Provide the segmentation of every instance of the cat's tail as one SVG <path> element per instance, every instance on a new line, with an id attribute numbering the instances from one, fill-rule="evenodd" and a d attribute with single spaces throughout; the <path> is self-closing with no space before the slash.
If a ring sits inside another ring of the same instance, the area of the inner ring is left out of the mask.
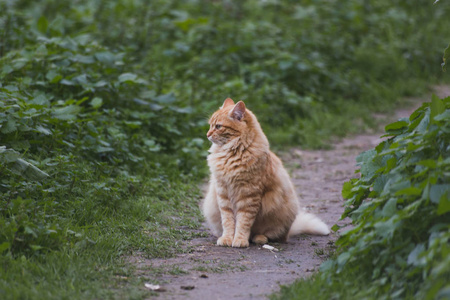
<path id="1" fill-rule="evenodd" d="M 330 231 L 327 225 L 315 215 L 300 210 L 291 226 L 290 230 L 288 235 L 291 236 L 306 233 L 304 234 L 323 235 L 329 235 Z"/>

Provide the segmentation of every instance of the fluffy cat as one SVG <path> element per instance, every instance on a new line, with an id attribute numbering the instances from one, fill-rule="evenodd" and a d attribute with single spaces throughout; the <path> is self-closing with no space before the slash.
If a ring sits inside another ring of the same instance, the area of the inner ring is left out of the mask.
<path id="1" fill-rule="evenodd" d="M 324 235 L 329 234 L 329 229 L 319 218 L 301 210 L 291 181 L 279 158 L 269 150 L 269 143 L 253 113 L 245 107 L 244 102 L 240 101 L 236 104 L 228 97 L 221 108 L 213 114 L 209 121 L 210 128 L 207 134 L 208 139 L 213 143 L 209 151 L 208 162 L 211 174 L 208 191 L 203 204 L 203 213 L 213 233 L 218 237 L 217 246 L 248 247 L 250 238 L 254 243 L 263 244 L 272 241 L 285 242 L 289 236 L 301 233 Z"/>

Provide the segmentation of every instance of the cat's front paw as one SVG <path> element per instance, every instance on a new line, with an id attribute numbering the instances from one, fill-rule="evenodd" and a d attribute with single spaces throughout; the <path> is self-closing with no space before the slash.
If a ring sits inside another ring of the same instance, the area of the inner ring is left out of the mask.
<path id="1" fill-rule="evenodd" d="M 232 246 L 233 241 L 233 237 L 229 236 L 224 236 L 220 237 L 217 241 L 217 245 L 222 246 Z"/>
<path id="2" fill-rule="evenodd" d="M 248 239 L 239 238 L 235 238 L 232 243 L 232 247 L 244 248 L 249 247 L 249 243 Z"/>

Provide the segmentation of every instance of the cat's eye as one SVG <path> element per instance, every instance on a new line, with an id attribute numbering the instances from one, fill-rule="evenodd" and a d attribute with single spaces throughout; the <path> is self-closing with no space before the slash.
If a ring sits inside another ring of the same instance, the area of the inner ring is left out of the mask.
<path id="1" fill-rule="evenodd" d="M 217 124 L 215 126 L 216 129 L 220 129 L 222 126 L 223 125 Z"/>

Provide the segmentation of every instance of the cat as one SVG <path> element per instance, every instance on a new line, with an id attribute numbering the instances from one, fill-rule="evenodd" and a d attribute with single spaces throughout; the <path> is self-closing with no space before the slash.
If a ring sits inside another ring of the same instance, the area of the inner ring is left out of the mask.
<path id="1" fill-rule="evenodd" d="M 207 159 L 211 174 L 208 191 L 202 205 L 202 210 L 208 224 L 214 235 L 218 237 L 217 246 L 248 247 L 250 238 L 255 244 L 264 244 L 270 241 L 286 242 L 289 236 L 302 233 L 322 235 L 329 235 L 329 230 L 327 225 L 314 215 L 304 212 L 300 208 L 293 185 L 287 172 L 284 168 L 280 159 L 270 151 L 268 142 L 255 115 L 240 101 L 235 104 L 232 99 L 227 98 L 220 109 L 213 114 L 209 120 L 210 128 L 207 134 L 208 140 L 213 142 Z"/>

